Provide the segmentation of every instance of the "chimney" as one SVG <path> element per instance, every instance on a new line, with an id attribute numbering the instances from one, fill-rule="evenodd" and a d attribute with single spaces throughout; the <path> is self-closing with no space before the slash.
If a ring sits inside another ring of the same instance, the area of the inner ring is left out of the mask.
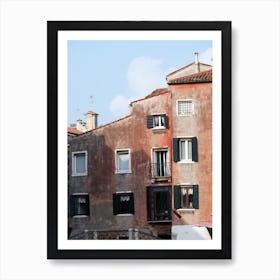
<path id="1" fill-rule="evenodd" d="M 195 63 L 194 61 L 195 65 L 195 69 L 196 73 L 199 73 L 200 71 L 200 67 L 199 63 L 198 54 L 197 52 L 194 53 L 195 59 Z"/>
<path id="2" fill-rule="evenodd" d="M 76 123 L 76 129 L 80 131 L 85 132 L 85 123 L 80 119 L 78 119 Z"/>
<path id="3" fill-rule="evenodd" d="M 98 114 L 94 112 L 90 111 L 85 114 L 86 118 L 86 131 L 88 131 L 96 128 L 97 126 L 97 120 Z"/>

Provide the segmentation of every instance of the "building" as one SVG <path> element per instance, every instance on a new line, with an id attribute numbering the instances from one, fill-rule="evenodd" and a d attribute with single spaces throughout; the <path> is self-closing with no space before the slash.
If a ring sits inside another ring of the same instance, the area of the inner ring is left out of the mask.
<path id="1" fill-rule="evenodd" d="M 97 113 L 89 112 L 83 127 L 87 127 L 83 133 L 74 137 L 68 138 L 69 226 L 72 230 L 68 238 L 119 239 L 190 239 L 205 239 L 210 238 L 207 228 L 212 228 L 212 86 L 212 73 L 211 66 L 198 63 L 197 54 L 195 62 L 172 73 L 167 76 L 167 88 L 158 89 L 141 99 L 134 101 L 130 104 L 131 110 L 128 116 L 105 125 L 97 127 Z"/>

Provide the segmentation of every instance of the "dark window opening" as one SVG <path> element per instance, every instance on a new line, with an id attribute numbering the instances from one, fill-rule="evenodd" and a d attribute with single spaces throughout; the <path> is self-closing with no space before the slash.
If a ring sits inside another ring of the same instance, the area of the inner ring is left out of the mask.
<path id="1" fill-rule="evenodd" d="M 148 214 L 148 220 L 151 221 L 155 221 L 170 222 L 171 220 L 171 186 L 163 186 L 159 187 L 147 187 L 147 192 Z"/>
<path id="2" fill-rule="evenodd" d="M 113 211 L 114 215 L 125 214 L 134 214 L 134 194 L 132 193 L 114 193 L 113 196 Z"/>
<path id="3" fill-rule="evenodd" d="M 70 216 L 89 216 L 89 195 L 87 194 L 72 194 L 70 197 Z"/>

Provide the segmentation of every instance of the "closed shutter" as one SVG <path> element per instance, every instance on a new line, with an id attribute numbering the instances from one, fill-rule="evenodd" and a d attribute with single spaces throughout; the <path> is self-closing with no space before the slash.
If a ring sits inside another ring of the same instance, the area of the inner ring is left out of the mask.
<path id="1" fill-rule="evenodd" d="M 177 209 L 181 208 L 181 194 L 180 189 L 181 189 L 179 185 L 175 185 L 174 188 L 174 208 Z"/>
<path id="2" fill-rule="evenodd" d="M 87 195 L 85 196 L 86 200 L 85 211 L 85 215 L 89 216 L 90 212 L 90 206 L 89 199 L 89 195 Z"/>
<path id="3" fill-rule="evenodd" d="M 148 115 L 147 118 L 147 128 L 153 128 L 153 116 L 152 115 Z"/>
<path id="4" fill-rule="evenodd" d="M 118 213 L 118 198 L 117 194 L 114 193 L 113 196 L 113 215 L 117 215 Z"/>
<path id="5" fill-rule="evenodd" d="M 75 214 L 75 197 L 72 195 L 70 195 L 69 202 L 69 209 L 70 215 L 72 218 Z"/>
<path id="6" fill-rule="evenodd" d="M 164 121 L 166 130 L 167 129 L 169 128 L 169 119 L 167 115 L 164 115 Z"/>
<path id="7" fill-rule="evenodd" d="M 174 162 L 178 162 L 180 160 L 179 155 L 179 138 L 173 138 L 173 158 Z"/>
<path id="8" fill-rule="evenodd" d="M 192 161 L 197 162 L 198 160 L 198 150 L 197 139 L 198 138 L 194 137 L 192 139 Z"/>
<path id="9" fill-rule="evenodd" d="M 199 209 L 199 190 L 198 185 L 193 185 L 193 208 L 198 209 Z"/>
<path id="10" fill-rule="evenodd" d="M 134 206 L 134 195 L 133 192 L 130 196 L 130 213 L 133 214 L 135 213 Z"/>

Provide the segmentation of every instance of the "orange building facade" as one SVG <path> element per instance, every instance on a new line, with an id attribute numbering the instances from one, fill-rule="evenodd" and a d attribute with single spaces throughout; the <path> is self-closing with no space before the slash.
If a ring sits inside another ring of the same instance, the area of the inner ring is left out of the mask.
<path id="1" fill-rule="evenodd" d="M 92 121 L 96 127 L 82 134 L 68 139 L 68 183 L 69 205 L 69 239 L 210 239 L 212 232 L 212 73 L 211 66 L 203 65 L 203 71 L 199 71 L 192 63 L 191 72 L 186 72 L 188 66 L 167 76 L 167 88 L 156 90 L 142 99 L 134 101 L 130 104 L 130 115 L 103 126 L 97 127 L 97 119 Z M 97 118 L 96 114 L 91 112 L 92 117 Z"/>

